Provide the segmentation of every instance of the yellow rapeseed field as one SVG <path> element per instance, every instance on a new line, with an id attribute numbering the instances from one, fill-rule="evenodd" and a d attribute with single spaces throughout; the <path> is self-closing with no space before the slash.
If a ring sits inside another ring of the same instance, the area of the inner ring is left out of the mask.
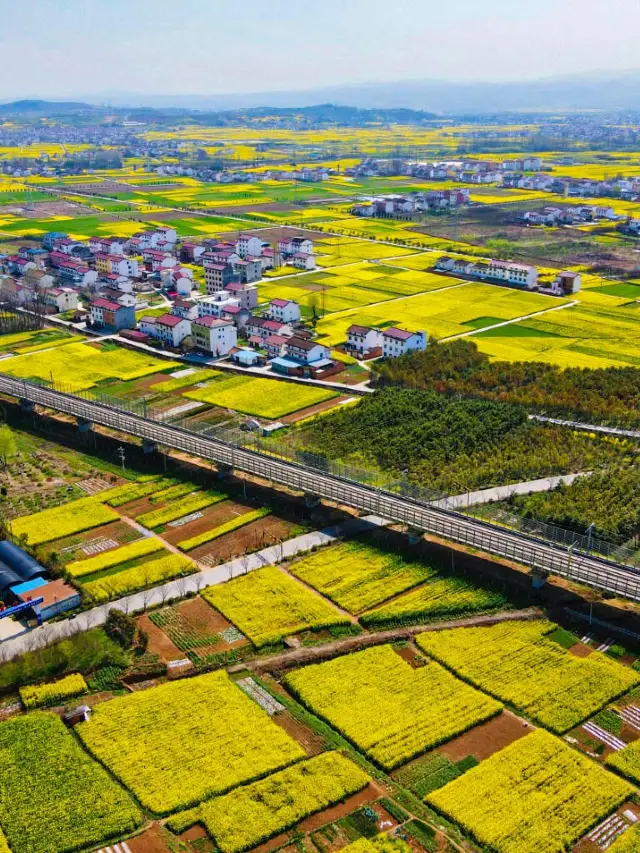
<path id="1" fill-rule="evenodd" d="M 156 813 L 167 813 L 186 808 L 304 758 L 306 753 L 266 713 L 231 681 L 225 672 L 220 671 L 187 680 L 174 682 L 96 705 L 91 719 L 77 727 L 77 731 L 87 748 L 130 788 L 145 807 Z"/>
<path id="2" fill-rule="evenodd" d="M 599 767 L 593 762 L 543 730 L 538 730 L 499 751 L 474 768 L 428 796 L 427 801 L 463 827 L 481 844 L 501 853 L 556 853 L 569 849 L 589 829 L 627 799 L 634 792 L 631 786 Z"/>
<path id="3" fill-rule="evenodd" d="M 304 818 L 331 806 L 365 787 L 370 780 L 366 773 L 338 752 L 326 752 L 274 774 L 267 778 L 237 789 L 221 797 L 215 798 L 204 804 L 200 810 L 201 819 L 219 849 L 226 853 L 237 853 L 247 850 L 295 825 Z"/>
<path id="4" fill-rule="evenodd" d="M 380 646 L 294 671 L 286 677 L 286 683 L 314 712 L 324 718 L 383 767 L 389 770 L 465 731 L 480 722 L 497 714 L 502 707 L 500 703 L 480 693 L 457 679 L 435 662 L 415 670 L 389 646 Z"/>
<path id="5" fill-rule="evenodd" d="M 258 647 L 277 642 L 283 638 L 310 629 L 318 629 L 331 626 L 349 624 L 349 620 L 329 604 L 276 567 L 265 567 L 236 578 L 225 583 L 207 588 L 203 593 L 203 597 L 233 623 Z"/>
<path id="6" fill-rule="evenodd" d="M 461 628 L 419 635 L 417 643 L 426 653 L 484 691 L 515 706 L 536 721 L 559 733 L 569 730 L 640 681 L 640 674 L 596 652 L 583 659 L 574 656 L 546 636 L 556 627 L 550 622 L 539 621 L 509 622 L 487 627 Z"/>

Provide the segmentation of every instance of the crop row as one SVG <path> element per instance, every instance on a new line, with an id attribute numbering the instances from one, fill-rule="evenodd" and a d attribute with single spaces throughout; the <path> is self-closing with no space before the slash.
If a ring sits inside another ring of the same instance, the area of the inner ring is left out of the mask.
<path id="1" fill-rule="evenodd" d="M 285 637 L 310 629 L 318 630 L 326 627 L 350 624 L 349 620 L 333 607 L 276 567 L 264 567 L 225 583 L 207 588 L 202 596 L 240 629 L 250 640 L 257 647 L 279 642 Z"/>
<path id="2" fill-rule="evenodd" d="M 33 545 L 41 544 L 90 529 L 119 519 L 119 515 L 112 509 L 102 503 L 98 496 L 93 496 L 73 501 L 69 503 L 16 519 L 11 522 L 11 531 L 15 537 L 26 536 L 28 544 Z"/>
<path id="3" fill-rule="evenodd" d="M 271 509 L 264 507 L 244 514 L 237 517 L 216 527 L 188 539 L 178 542 L 178 547 L 185 551 L 191 550 L 199 546 L 243 527 L 257 520 L 270 515 Z"/>
<path id="4" fill-rule="evenodd" d="M 87 685 L 84 678 L 81 674 L 71 674 L 55 682 L 21 687 L 19 692 L 23 706 L 27 709 L 33 709 L 39 707 L 49 707 L 63 703 L 68 699 L 82 694 L 87 691 Z"/>
<path id="5" fill-rule="evenodd" d="M 116 566 L 130 560 L 156 552 L 163 549 L 163 544 L 158 538 L 149 536 L 135 541 L 115 549 L 100 553 L 92 557 L 82 560 L 70 562 L 65 568 L 66 572 L 73 578 L 81 578 L 99 571 Z"/>
<path id="6" fill-rule="evenodd" d="M 89 581 L 84 585 L 84 589 L 95 602 L 104 602 L 135 591 L 152 586 L 173 578 L 190 574 L 196 566 L 187 558 L 176 554 L 169 554 L 157 559 L 144 562 L 140 564 L 109 575 L 99 580 Z"/>
<path id="7" fill-rule="evenodd" d="M 545 726 L 559 733 L 564 733 L 600 709 L 611 700 L 629 689 L 640 680 L 640 675 L 595 651 L 584 659 L 574 656 L 546 636 L 554 627 L 552 623 L 538 620 L 529 622 L 515 621 L 487 627 L 454 629 L 420 635 L 417 642 L 425 652 L 474 685 L 503 701 L 508 702 Z"/>
<path id="8" fill-rule="evenodd" d="M 499 702 L 480 693 L 457 679 L 435 662 L 415 670 L 389 646 L 380 646 L 292 672 L 286 678 L 287 685 L 310 709 L 330 723 L 384 768 L 389 770 L 469 729 L 473 726 L 496 715 L 502 707 Z"/>
<path id="9" fill-rule="evenodd" d="M 237 853 L 249 849 L 296 824 L 304 818 L 328 807 L 365 788 L 370 778 L 353 762 L 336 752 L 327 752 L 308 760 L 298 763 L 271 776 L 204 803 L 200 809 L 200 819 L 223 853 Z"/>
<path id="10" fill-rule="evenodd" d="M 185 516 L 216 503 L 225 499 L 224 495 L 211 491 L 196 491 L 180 500 L 175 501 L 164 507 L 147 512 L 137 517 L 136 521 L 148 528 L 154 528 Z"/>

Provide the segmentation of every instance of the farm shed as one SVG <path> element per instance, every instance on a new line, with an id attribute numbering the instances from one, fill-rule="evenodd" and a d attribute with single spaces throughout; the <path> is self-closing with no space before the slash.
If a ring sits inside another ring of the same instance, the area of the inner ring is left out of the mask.
<path id="1" fill-rule="evenodd" d="M 18 577 L 17 582 L 30 580 L 35 577 L 44 575 L 47 571 L 37 561 L 23 550 L 8 540 L 0 541 L 0 561 L 3 561 Z"/>

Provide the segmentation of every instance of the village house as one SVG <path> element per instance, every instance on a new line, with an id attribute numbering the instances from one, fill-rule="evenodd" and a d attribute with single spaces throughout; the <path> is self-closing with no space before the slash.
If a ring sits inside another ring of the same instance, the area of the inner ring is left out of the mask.
<path id="1" fill-rule="evenodd" d="M 231 296 L 239 300 L 239 304 L 242 309 L 251 310 L 258 306 L 258 286 L 246 284 L 239 282 L 231 282 L 225 288 Z"/>
<path id="2" fill-rule="evenodd" d="M 198 303 L 192 301 L 180 299 L 176 299 L 171 308 L 170 312 L 176 316 L 192 321 L 198 318 L 199 315 L 198 310 Z"/>
<path id="3" fill-rule="evenodd" d="M 195 348 L 203 350 L 217 357 L 227 355 L 231 349 L 237 345 L 237 331 L 233 321 L 211 316 L 202 316 L 191 324 L 193 344 Z"/>
<path id="4" fill-rule="evenodd" d="M 205 285 L 206 293 L 210 295 L 225 289 L 232 282 L 240 282 L 239 275 L 236 273 L 232 264 L 221 264 L 211 260 L 208 260 L 205 254 L 203 261 L 205 276 Z"/>
<path id="5" fill-rule="evenodd" d="M 124 306 L 103 298 L 99 298 L 90 303 L 90 321 L 92 326 L 109 330 L 118 331 L 124 329 L 134 329 L 136 324 L 135 313 L 135 308 L 131 306 Z"/>
<path id="6" fill-rule="evenodd" d="M 383 357 L 394 357 L 402 355 L 414 350 L 425 350 L 427 345 L 427 337 L 426 332 L 422 331 L 412 332 L 394 327 L 385 329 L 382 333 L 382 353 Z"/>
<path id="7" fill-rule="evenodd" d="M 291 300 L 277 298 L 272 300 L 269 306 L 268 312 L 270 319 L 278 321 L 282 323 L 291 323 L 299 321 L 301 316 L 300 307 L 298 303 L 293 300 Z"/>
<path id="8" fill-rule="evenodd" d="M 246 258 L 249 256 L 255 257 L 260 255 L 263 247 L 263 243 L 262 239 L 254 235 L 246 234 L 240 234 L 237 239 L 236 244 L 236 250 L 240 258 Z"/>
<path id="9" fill-rule="evenodd" d="M 140 330 L 144 333 L 162 342 L 166 345 L 175 349 L 179 347 L 183 340 L 191 335 L 191 322 L 188 320 L 173 314 L 167 313 L 158 317 L 148 316 L 143 316 L 140 321 Z"/>
<path id="10" fill-rule="evenodd" d="M 78 296 L 77 292 L 69 288 L 49 288 L 44 293 L 44 302 L 47 307 L 53 309 L 54 313 L 59 313 L 77 309 L 78 305 Z"/>
<path id="11" fill-rule="evenodd" d="M 357 354 L 368 355 L 382 354 L 382 334 L 381 330 L 356 324 L 352 324 L 347 330 L 347 337 L 346 348 Z"/>

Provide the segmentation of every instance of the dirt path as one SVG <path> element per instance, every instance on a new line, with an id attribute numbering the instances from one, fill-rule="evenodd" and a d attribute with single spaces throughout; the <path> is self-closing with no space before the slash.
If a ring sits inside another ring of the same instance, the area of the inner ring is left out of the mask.
<path id="1" fill-rule="evenodd" d="M 296 583 L 303 587 L 316 597 L 320 597 L 328 606 L 337 611 L 344 617 L 349 620 L 352 624 L 358 624 L 358 617 L 350 613 L 342 608 L 333 601 L 325 596 L 318 590 L 288 571 L 284 565 L 278 564 L 277 567 L 280 571 Z"/>
<path id="2" fill-rule="evenodd" d="M 183 557 L 187 555 L 174 545 L 169 542 L 158 534 L 155 533 L 129 517 L 122 515 L 121 517 L 122 521 L 142 534 L 147 538 L 151 536 L 159 540 L 167 550 L 175 554 Z M 200 571 L 208 570 L 210 567 L 191 558 Z"/>
<path id="3" fill-rule="evenodd" d="M 338 654 L 343 654 L 400 639 L 408 639 L 416 634 L 459 627 L 488 626 L 502 622 L 527 619 L 538 619 L 543 617 L 542 611 L 536 607 L 518 611 L 506 611 L 498 613 L 414 626 L 397 628 L 373 633 L 349 637 L 319 646 L 302 648 L 242 664 L 242 668 L 257 672 L 292 667 L 331 658 Z"/>

